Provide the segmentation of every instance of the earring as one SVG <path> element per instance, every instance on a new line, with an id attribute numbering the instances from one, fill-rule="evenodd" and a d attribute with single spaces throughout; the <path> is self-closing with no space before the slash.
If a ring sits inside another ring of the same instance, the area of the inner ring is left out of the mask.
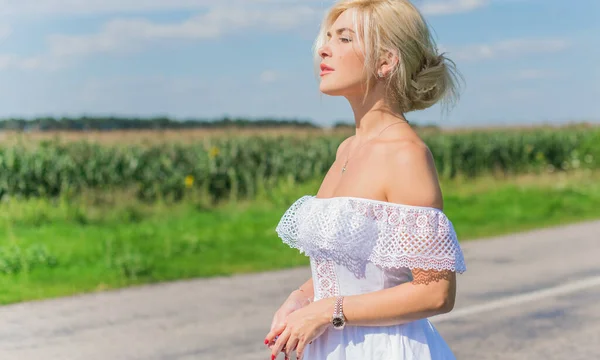
<path id="1" fill-rule="evenodd" d="M 378 74 L 378 78 L 381 79 L 384 77 L 382 71 L 379 71 Z"/>

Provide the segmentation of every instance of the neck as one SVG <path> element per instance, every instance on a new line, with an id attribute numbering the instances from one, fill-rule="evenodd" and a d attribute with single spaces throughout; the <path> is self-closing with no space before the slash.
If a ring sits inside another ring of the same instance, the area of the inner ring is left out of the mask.
<path id="1" fill-rule="evenodd" d="M 398 108 L 390 105 L 384 98 L 379 89 L 375 88 L 364 101 L 364 95 L 353 97 L 347 97 L 354 112 L 356 129 L 355 134 L 356 139 L 360 141 L 371 139 L 378 135 L 381 130 L 393 123 L 402 122 L 407 123 L 405 116 Z M 393 127 L 397 131 L 403 127 L 401 123 Z"/>

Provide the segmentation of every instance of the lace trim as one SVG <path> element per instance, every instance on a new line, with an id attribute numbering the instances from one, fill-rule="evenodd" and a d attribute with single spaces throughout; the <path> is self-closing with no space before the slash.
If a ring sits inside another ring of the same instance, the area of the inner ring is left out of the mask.
<path id="1" fill-rule="evenodd" d="M 324 259 L 315 259 L 316 281 L 317 279 L 318 298 L 320 299 L 332 297 L 339 295 L 339 287 L 337 275 L 335 269 L 335 265 L 332 260 Z"/>
<path id="2" fill-rule="evenodd" d="M 288 245 L 311 257 L 323 257 L 344 265 L 358 276 L 363 276 L 368 261 L 385 268 L 417 268 L 425 270 L 449 270 L 461 273 L 466 270 L 463 254 L 458 242 L 452 223 L 441 210 L 433 208 L 403 205 L 367 199 L 344 197 L 322 199 L 307 195 L 297 200 L 283 215 L 276 229 L 279 236 Z"/>

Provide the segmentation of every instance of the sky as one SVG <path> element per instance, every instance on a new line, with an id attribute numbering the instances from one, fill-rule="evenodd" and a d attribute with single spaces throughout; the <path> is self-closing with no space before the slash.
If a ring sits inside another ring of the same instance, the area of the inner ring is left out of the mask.
<path id="1" fill-rule="evenodd" d="M 318 89 L 318 78 L 313 71 L 312 46 L 322 17 L 333 1 L 318 0 L 0 0 L 0 118 L 15 117 L 105 115 L 146 117 L 167 116 L 176 119 L 214 119 L 222 117 L 301 119 L 327 126 L 340 121 L 354 122 L 353 114 L 345 98 L 322 95 Z M 414 0 L 432 29 L 438 48 L 455 62 L 464 80 L 459 102 L 447 112 L 439 105 L 421 111 L 406 113 L 408 121 L 445 127 L 522 125 L 583 121 L 600 122 L 600 0 Z"/>

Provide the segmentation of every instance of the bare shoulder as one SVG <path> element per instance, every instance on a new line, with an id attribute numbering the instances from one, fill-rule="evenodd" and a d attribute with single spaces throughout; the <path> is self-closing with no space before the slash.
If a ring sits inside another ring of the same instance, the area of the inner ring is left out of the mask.
<path id="1" fill-rule="evenodd" d="M 351 136 L 343 140 L 338 146 L 336 153 L 336 159 L 338 159 L 339 158 L 341 153 L 343 153 L 345 148 L 350 141 L 354 136 L 354 135 Z"/>
<path id="2" fill-rule="evenodd" d="M 393 141 L 387 144 L 385 152 L 386 174 L 384 181 L 384 189 L 387 201 L 409 205 L 418 206 L 434 207 L 443 210 L 443 199 L 433 156 L 430 150 L 424 142 L 417 138 L 410 138 Z"/>

